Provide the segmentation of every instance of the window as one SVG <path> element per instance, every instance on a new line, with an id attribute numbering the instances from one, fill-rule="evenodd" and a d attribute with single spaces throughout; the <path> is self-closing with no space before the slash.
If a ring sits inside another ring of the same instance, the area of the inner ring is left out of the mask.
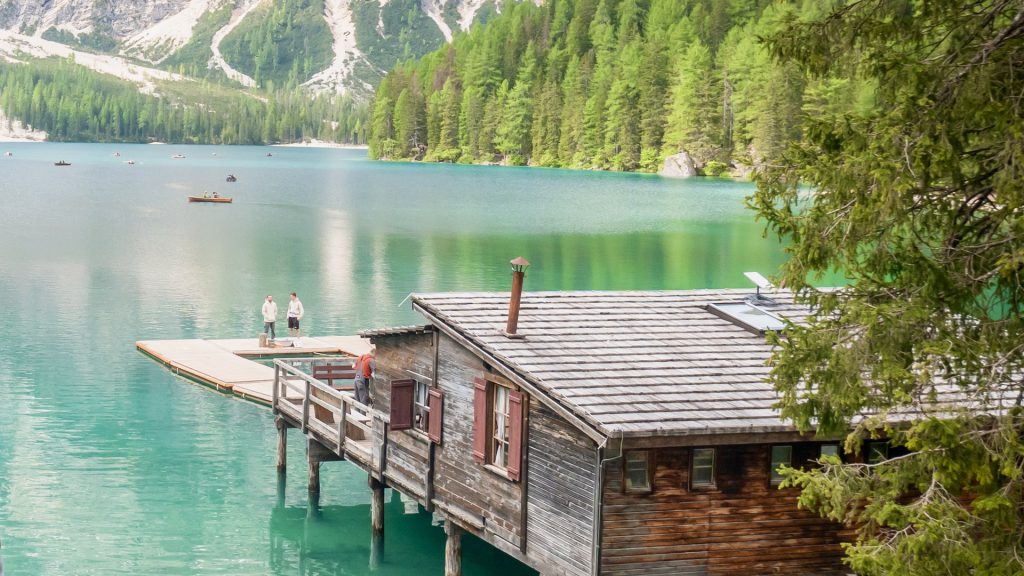
<path id="1" fill-rule="evenodd" d="M 822 444 L 820 447 L 819 457 L 834 456 L 839 456 L 839 444 Z"/>
<path id="2" fill-rule="evenodd" d="M 441 390 L 431 387 L 425 383 L 412 380 L 405 379 L 391 381 L 389 423 L 390 429 L 394 431 L 413 429 L 425 432 L 430 440 L 435 443 L 441 443 L 441 438 L 443 411 L 443 394 Z"/>
<path id="3" fill-rule="evenodd" d="M 869 442 L 867 446 L 867 464 L 877 464 L 888 459 L 888 442 L 880 441 L 882 442 Z"/>
<path id="4" fill-rule="evenodd" d="M 781 445 L 779 446 L 772 446 L 771 451 L 771 465 L 770 480 L 772 485 L 776 485 L 781 484 L 784 479 L 780 471 L 782 465 L 792 466 L 792 445 Z"/>
<path id="5" fill-rule="evenodd" d="M 493 400 L 491 414 L 492 443 L 490 452 L 492 456 L 491 463 L 501 468 L 508 468 L 509 438 L 510 434 L 509 401 L 509 388 L 496 384 L 493 388 Z"/>
<path id="6" fill-rule="evenodd" d="M 626 451 L 624 459 L 624 483 L 623 487 L 626 492 L 652 492 L 650 453 L 645 450 Z"/>
<path id="7" fill-rule="evenodd" d="M 714 486 L 714 471 L 715 449 L 711 448 L 699 448 L 693 450 L 692 454 L 691 477 L 691 487 L 707 487 Z"/>
<path id="8" fill-rule="evenodd" d="M 428 399 L 428 392 L 429 388 L 425 383 L 417 381 L 415 384 L 412 412 L 412 424 L 415 429 L 425 432 L 428 430 L 428 426 L 430 409 Z"/>
<path id="9" fill-rule="evenodd" d="M 477 461 L 500 470 L 513 480 L 518 480 L 520 476 L 523 428 L 523 414 L 524 398 L 523 394 L 507 385 L 478 378 L 474 384 L 474 436 L 473 455 Z"/>

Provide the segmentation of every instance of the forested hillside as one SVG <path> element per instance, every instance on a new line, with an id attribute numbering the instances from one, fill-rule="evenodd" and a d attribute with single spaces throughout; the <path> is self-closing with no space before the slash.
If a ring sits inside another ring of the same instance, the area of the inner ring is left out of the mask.
<path id="1" fill-rule="evenodd" d="M 786 20 L 820 17 L 836 2 L 829 0 L 809 0 L 785 5 L 764 0 L 550 0 L 541 5 L 504 3 L 501 15 L 455 38 L 452 44 L 415 61 L 398 66 L 381 82 L 375 97 L 370 144 L 374 158 L 413 158 L 431 161 L 490 162 L 620 170 L 656 171 L 666 156 L 686 150 L 705 174 L 719 174 L 733 165 L 754 165 L 778 158 L 787 142 L 800 138 L 802 111 L 806 108 L 838 112 L 864 110 L 872 106 L 872 86 L 847 77 L 810 81 L 794 65 L 775 64 L 757 38 L 778 29 Z"/>
<path id="2" fill-rule="evenodd" d="M 220 47 L 224 55 L 235 67 L 253 78 L 259 86 L 275 85 L 279 86 L 300 84 L 328 66 L 333 58 L 331 34 L 323 17 L 324 9 L 324 0 L 278 0 L 266 4 L 257 9 L 223 40 Z"/>
<path id="3" fill-rule="evenodd" d="M 139 142 L 158 141 L 182 143 L 247 144 L 301 141 L 314 139 L 355 144 L 365 143 L 367 106 L 347 96 L 311 95 L 298 89 L 271 93 L 258 97 L 213 83 L 195 81 L 162 83 L 159 87 L 161 97 L 141 93 L 135 84 L 94 72 L 65 59 L 34 60 L 31 65 L 0 62 L 0 107 L 7 115 L 48 133 L 48 139 L 58 141 Z"/>

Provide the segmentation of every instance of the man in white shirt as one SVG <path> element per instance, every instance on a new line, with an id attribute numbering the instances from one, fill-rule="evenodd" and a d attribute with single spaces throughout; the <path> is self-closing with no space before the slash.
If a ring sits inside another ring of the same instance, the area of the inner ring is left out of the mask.
<path id="1" fill-rule="evenodd" d="M 276 339 L 275 326 L 276 320 L 276 316 L 278 312 L 276 303 L 273 300 L 272 296 L 268 295 L 262 307 L 262 313 L 264 321 L 264 334 L 269 333 L 272 340 Z"/>
<path id="2" fill-rule="evenodd" d="M 297 297 L 296 292 L 291 292 L 287 313 L 288 325 L 290 332 L 290 336 L 294 337 L 301 338 L 300 320 L 304 314 L 304 309 L 302 303 Z"/>

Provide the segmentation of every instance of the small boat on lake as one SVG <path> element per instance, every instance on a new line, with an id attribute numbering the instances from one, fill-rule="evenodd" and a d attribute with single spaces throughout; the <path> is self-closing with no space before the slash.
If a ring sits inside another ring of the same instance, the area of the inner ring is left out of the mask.
<path id="1" fill-rule="evenodd" d="M 236 176 L 232 174 L 229 174 L 226 179 L 226 182 L 236 182 L 237 180 Z"/>
<path id="2" fill-rule="evenodd" d="M 65 161 L 61 160 L 62 161 L 55 162 L 54 165 L 57 166 L 70 166 L 71 164 Z"/>
<path id="3" fill-rule="evenodd" d="M 171 157 L 173 159 L 184 159 L 186 158 L 185 155 L 181 154 L 176 154 Z"/>
<path id="4" fill-rule="evenodd" d="M 209 196 L 189 196 L 187 201 L 191 202 L 222 203 L 232 203 L 233 197 Z"/>

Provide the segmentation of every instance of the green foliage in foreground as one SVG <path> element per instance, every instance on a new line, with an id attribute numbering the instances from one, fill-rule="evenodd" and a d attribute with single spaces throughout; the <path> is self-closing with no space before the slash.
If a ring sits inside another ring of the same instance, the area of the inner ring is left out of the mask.
<path id="1" fill-rule="evenodd" d="M 834 462 L 820 470 L 790 472 L 790 483 L 802 487 L 801 504 L 857 528 L 857 541 L 847 548 L 847 561 L 857 573 L 869 575 L 1024 574 L 1024 146 L 1024 4 L 997 0 L 860 0 L 814 23 L 790 22 L 769 40 L 774 56 L 817 77 L 853 74 L 877 84 L 878 110 L 861 116 L 825 109 L 816 110 L 805 126 L 805 139 L 789 148 L 785 164 L 765 170 L 751 203 L 788 245 L 791 257 L 780 275 L 786 286 L 801 291 L 816 308 L 807 327 L 793 327 L 779 344 L 771 377 L 781 396 L 782 413 L 801 427 L 827 434 L 846 434 L 851 450 L 865 437 L 882 437 L 911 451 L 875 465 Z M 806 279 L 837 268 L 853 281 L 844 292 L 813 292 Z M 944 388 L 956 391 L 963 400 L 953 404 L 936 404 Z M 859 421 L 862 412 L 878 415 Z"/>
<path id="2" fill-rule="evenodd" d="M 215 84 L 197 81 L 163 83 L 158 87 L 159 97 L 140 93 L 134 84 L 98 73 L 67 60 L 34 60 L 29 64 L 0 63 L 0 107 L 9 116 L 48 133 L 48 139 L 58 141 L 132 142 L 162 141 L 179 143 L 254 144 L 303 141 L 312 139 L 355 144 L 365 143 L 368 107 L 347 97 L 320 96 L 315 98 L 300 90 L 252 95 Z"/>
<path id="3" fill-rule="evenodd" d="M 542 3 L 502 4 L 502 13 L 423 59 L 397 67 L 379 85 L 374 104 L 371 154 L 378 157 L 468 162 L 491 162 L 621 170 L 656 170 L 666 156 L 687 150 L 699 166 L 719 171 L 733 161 L 758 164 L 779 158 L 787 143 L 801 138 L 801 120 L 807 106 L 848 111 L 871 106 L 872 85 L 846 75 L 809 79 L 795 65 L 773 62 L 757 37 L 776 31 L 782 21 L 797 14 L 806 19 L 825 13 L 832 0 L 771 4 L 758 0 L 552 0 Z"/>

